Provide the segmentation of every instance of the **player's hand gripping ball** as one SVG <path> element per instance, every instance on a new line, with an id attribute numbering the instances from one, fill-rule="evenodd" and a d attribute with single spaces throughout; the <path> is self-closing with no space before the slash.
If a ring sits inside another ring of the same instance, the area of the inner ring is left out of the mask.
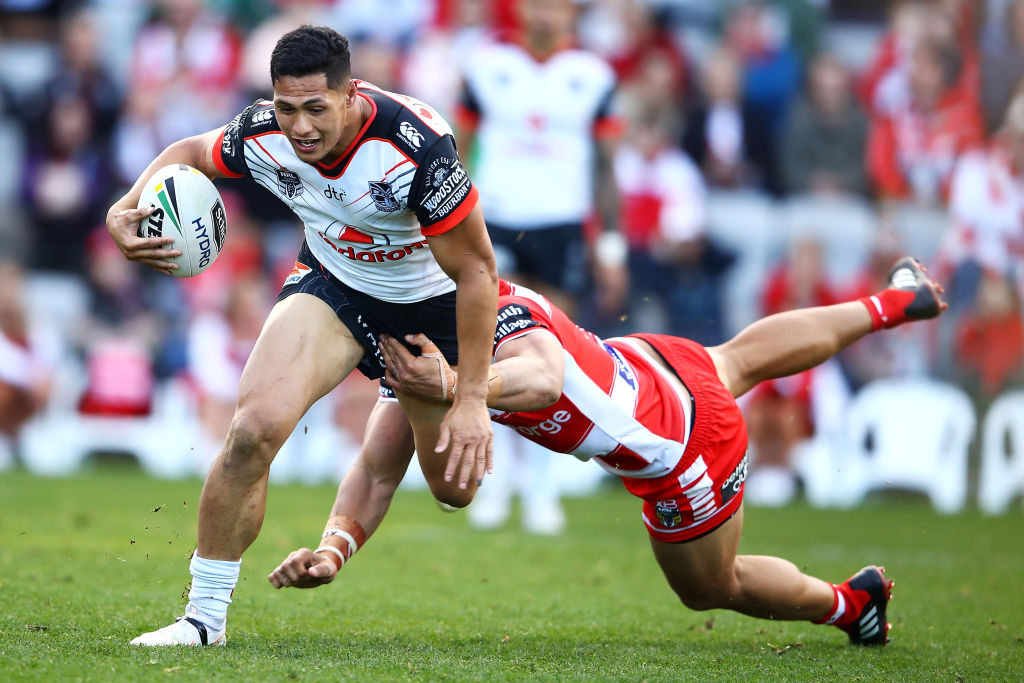
<path id="1" fill-rule="evenodd" d="M 161 168 L 149 179 L 140 197 L 139 208 L 152 206 L 156 210 L 139 224 L 138 237 L 173 237 L 175 241 L 166 248 L 181 250 L 180 257 L 166 259 L 178 264 L 178 268 L 170 271 L 175 277 L 193 277 L 209 267 L 219 255 L 224 242 L 226 230 L 226 215 L 222 198 L 211 180 L 195 168 L 182 164 L 175 164 Z"/>

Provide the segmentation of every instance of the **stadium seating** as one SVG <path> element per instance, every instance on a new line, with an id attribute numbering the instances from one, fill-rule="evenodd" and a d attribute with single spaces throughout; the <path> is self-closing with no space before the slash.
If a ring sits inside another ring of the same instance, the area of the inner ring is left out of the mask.
<path id="1" fill-rule="evenodd" d="M 20 437 L 20 452 L 27 469 L 39 475 L 65 476 L 75 473 L 89 456 L 98 453 L 117 453 L 135 456 L 146 473 L 161 478 L 178 478 L 195 475 L 198 449 L 188 435 L 196 433 L 196 424 L 186 419 L 189 398 L 184 387 L 176 383 L 166 383 L 156 392 L 152 414 L 146 416 L 129 417 L 88 416 L 58 408 L 49 410 L 26 425 Z"/>
<path id="2" fill-rule="evenodd" d="M 999 396 L 989 407 L 982 426 L 981 461 L 978 497 L 979 507 L 988 514 L 1006 513 L 1014 496 L 1024 493 L 1024 391 L 1012 391 Z"/>
<path id="3" fill-rule="evenodd" d="M 963 509 L 967 501 L 968 447 L 975 431 L 974 411 L 969 398 L 954 386 L 926 379 L 885 379 L 871 383 L 855 395 L 849 406 L 845 428 L 841 435 L 830 433 L 804 446 L 796 459 L 796 466 L 811 504 L 847 507 L 858 504 L 869 491 L 881 489 L 911 490 L 926 493 L 937 511 L 951 513 Z"/>

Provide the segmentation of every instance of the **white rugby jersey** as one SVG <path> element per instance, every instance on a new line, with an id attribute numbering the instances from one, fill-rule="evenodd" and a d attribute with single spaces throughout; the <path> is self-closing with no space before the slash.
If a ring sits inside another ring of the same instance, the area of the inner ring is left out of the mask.
<path id="1" fill-rule="evenodd" d="M 359 96 L 369 103 L 373 111 L 351 144 L 333 164 L 308 164 L 299 159 L 278 124 L 272 101 L 258 100 L 238 115 L 225 129 L 212 154 L 219 171 L 231 177 L 248 176 L 284 201 L 301 219 L 309 249 L 332 274 L 348 286 L 382 300 L 399 303 L 416 302 L 455 290 L 455 284 L 440 268 L 429 249 L 425 236 L 440 235 L 464 219 L 477 202 L 477 193 L 456 153 L 451 128 L 435 110 L 413 98 L 382 90 L 366 82 L 356 81 Z"/>
<path id="2" fill-rule="evenodd" d="M 499 307 L 494 348 L 495 354 L 506 341 L 543 329 L 555 335 L 562 344 L 565 364 L 562 395 L 553 405 L 538 411 L 515 413 L 491 410 L 492 420 L 510 426 L 524 436 L 554 451 L 571 454 L 582 460 L 594 459 L 607 471 L 622 477 L 645 479 L 666 475 L 680 462 L 685 451 L 691 417 L 690 397 L 669 378 L 668 370 L 652 360 L 629 338 L 602 340 L 576 325 L 562 312 L 540 295 L 526 288 L 501 281 L 499 287 Z"/>
<path id="3" fill-rule="evenodd" d="M 488 221 L 503 227 L 527 229 L 584 221 L 592 209 L 596 137 L 620 127 L 610 111 L 615 82 L 613 70 L 597 55 L 574 49 L 562 50 L 540 62 L 519 44 L 494 44 L 478 50 L 465 74 L 465 90 L 459 113 L 469 126 L 476 126 L 477 159 L 474 164 L 474 174 Z"/>

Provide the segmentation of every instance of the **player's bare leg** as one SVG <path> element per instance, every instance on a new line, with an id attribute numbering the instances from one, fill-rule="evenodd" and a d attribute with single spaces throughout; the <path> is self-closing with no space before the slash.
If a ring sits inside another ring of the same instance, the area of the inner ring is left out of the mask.
<path id="1" fill-rule="evenodd" d="M 278 303 L 267 320 L 242 374 L 238 402 L 225 444 L 212 466 L 199 501 L 198 552 L 202 557 L 221 560 L 237 560 L 258 534 L 264 516 L 267 479 L 271 462 L 300 419 L 313 403 L 337 386 L 357 365 L 365 351 L 328 305 L 310 294 L 295 294 Z"/>
<path id="2" fill-rule="evenodd" d="M 207 644 L 222 643 L 227 607 L 238 576 L 241 554 L 257 537 L 264 518 L 267 480 L 272 459 L 309 407 L 346 377 L 355 367 L 365 351 L 327 304 L 308 294 L 295 294 L 276 304 L 262 330 L 241 377 L 238 402 L 224 446 L 213 463 L 200 497 L 198 515 L 198 547 L 190 568 L 194 579 L 185 618 L 163 629 L 138 637 L 131 643 L 140 645 Z"/>
<path id="3" fill-rule="evenodd" d="M 432 493 L 437 501 L 456 508 L 466 507 L 472 500 L 484 471 L 471 473 L 464 489 L 459 487 L 459 471 L 449 481 L 445 481 L 445 472 L 451 447 L 440 453 L 434 451 L 440 435 L 440 425 L 449 407 L 445 404 L 426 401 L 404 394 L 398 394 L 399 403 L 407 416 L 414 432 L 417 455 L 421 469 Z"/>
<path id="4" fill-rule="evenodd" d="M 686 606 L 694 610 L 727 609 L 754 617 L 778 620 L 805 620 L 836 625 L 848 633 L 852 642 L 867 645 L 885 645 L 890 625 L 884 620 L 892 583 L 878 567 L 867 567 L 846 582 L 835 585 L 803 573 L 791 562 L 778 557 L 736 554 L 743 523 L 742 505 L 733 517 L 708 535 L 686 543 L 670 544 L 651 539 L 652 550 L 669 584 Z"/>
<path id="5" fill-rule="evenodd" d="M 882 327 L 891 327 L 910 320 L 937 316 L 947 307 L 940 297 L 942 288 L 924 275 L 923 269 L 911 259 L 900 259 L 890 275 L 890 288 L 870 298 L 830 306 L 795 310 L 773 315 L 753 323 L 728 342 L 707 349 L 725 386 L 738 398 L 763 380 L 792 375 L 819 365 L 867 334 Z"/>
<path id="6" fill-rule="evenodd" d="M 880 568 L 868 567 L 838 586 L 806 575 L 785 559 L 763 556 L 736 556 L 743 517 L 742 506 L 735 516 L 707 536 L 685 544 L 667 544 L 652 539 L 653 551 L 671 587 L 685 604 L 694 609 L 728 608 L 751 616 L 781 620 L 802 619 L 835 624 L 847 631 L 852 642 L 876 646 L 887 642 L 885 612 L 892 584 Z M 794 374 L 816 366 L 870 332 L 910 320 L 936 317 L 947 307 L 940 297 L 941 287 L 926 278 L 922 268 L 911 259 L 901 259 L 890 274 L 890 288 L 866 300 L 783 313 L 757 321 L 724 345 L 708 349 L 723 383 L 735 397 L 743 394 L 762 380 Z"/>
<path id="7" fill-rule="evenodd" d="M 783 620 L 815 620 L 825 616 L 833 604 L 834 594 L 829 583 L 802 573 L 793 563 L 780 558 L 765 556 L 736 556 L 742 528 L 743 510 L 742 505 L 731 519 L 708 535 L 686 543 L 670 544 L 651 539 L 652 550 L 670 585 L 686 606 L 696 610 L 719 608 L 730 609 L 750 616 Z"/>

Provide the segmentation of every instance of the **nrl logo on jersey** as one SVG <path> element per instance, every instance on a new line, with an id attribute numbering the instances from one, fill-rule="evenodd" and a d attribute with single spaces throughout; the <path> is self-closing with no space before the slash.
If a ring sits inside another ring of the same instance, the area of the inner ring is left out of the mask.
<path id="1" fill-rule="evenodd" d="M 399 127 L 399 135 L 412 147 L 417 150 L 421 148 L 424 137 L 413 125 L 406 121 L 402 121 Z"/>
<path id="2" fill-rule="evenodd" d="M 374 204 L 378 210 L 387 213 L 398 211 L 401 207 L 400 203 L 394 194 L 390 184 L 384 181 L 369 181 L 369 191 Z"/>
<path id="3" fill-rule="evenodd" d="M 303 193 L 304 189 L 300 177 L 295 173 L 283 168 L 278 168 L 276 172 L 277 176 L 279 191 L 289 199 L 295 199 Z"/>

